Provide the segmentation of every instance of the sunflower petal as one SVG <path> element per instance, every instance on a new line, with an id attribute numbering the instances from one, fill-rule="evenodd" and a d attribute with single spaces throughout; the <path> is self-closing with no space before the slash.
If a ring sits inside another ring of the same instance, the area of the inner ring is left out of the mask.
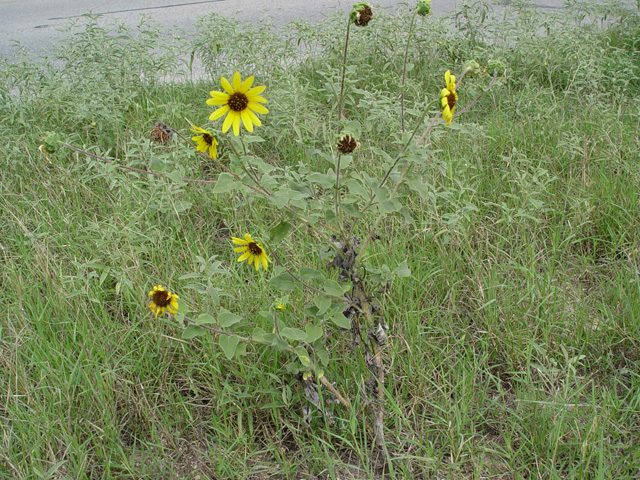
<path id="1" fill-rule="evenodd" d="M 266 88 L 266 86 L 257 86 L 247 91 L 246 94 L 247 97 L 251 97 L 256 96 L 263 92 Z"/>
<path id="2" fill-rule="evenodd" d="M 263 251 L 263 254 L 260 255 L 260 259 L 265 270 L 266 271 L 268 270 L 268 266 L 266 254 L 265 255 Z"/>
<path id="3" fill-rule="evenodd" d="M 224 105 L 224 106 L 219 108 L 212 113 L 209 117 L 209 120 L 215 120 L 221 117 L 231 109 L 228 105 Z"/>
<path id="4" fill-rule="evenodd" d="M 221 84 L 224 90 L 230 95 L 232 95 L 234 92 L 230 82 L 224 77 L 222 77 L 221 80 Z"/>
<path id="5" fill-rule="evenodd" d="M 260 120 L 259 119 L 251 110 L 247 109 L 246 112 L 247 114 L 250 118 L 252 123 L 257 126 L 261 126 L 262 125 Z"/>
<path id="6" fill-rule="evenodd" d="M 239 91 L 241 93 L 246 93 L 250 89 L 252 84 L 254 80 L 254 76 L 250 76 L 243 82 Z"/>
<path id="7" fill-rule="evenodd" d="M 239 112 L 234 112 L 235 114 L 233 118 L 233 132 L 235 136 L 238 136 L 240 132 L 240 126 L 241 116 Z"/>
<path id="8" fill-rule="evenodd" d="M 247 130 L 249 133 L 253 132 L 253 126 L 251 116 L 249 115 L 250 109 L 246 109 L 241 112 L 240 113 L 243 125 Z"/>
<path id="9" fill-rule="evenodd" d="M 247 98 L 250 102 L 254 102 L 267 103 L 267 101 L 264 97 L 256 95 L 252 96 L 247 96 Z"/>
<path id="10" fill-rule="evenodd" d="M 250 234 L 246 233 L 244 236 L 245 240 L 248 242 L 253 242 L 252 236 Z"/>
<path id="11" fill-rule="evenodd" d="M 243 245 L 247 245 L 249 241 L 235 237 L 231 237 L 234 244 Z"/>
<path id="12" fill-rule="evenodd" d="M 248 246 L 244 246 L 242 247 L 237 247 L 233 249 L 234 251 L 239 253 L 248 250 Z"/>
<path id="13" fill-rule="evenodd" d="M 232 81 L 234 92 L 239 92 L 242 86 L 242 82 L 240 73 L 236 71 L 234 74 Z"/>
<path id="14" fill-rule="evenodd" d="M 237 113 L 233 111 L 230 111 L 226 117 L 223 123 L 222 130 L 223 133 L 227 131 L 228 131 L 232 124 Z"/>
<path id="15" fill-rule="evenodd" d="M 248 108 L 255 111 L 255 112 L 263 114 L 267 114 L 268 113 L 268 109 L 262 105 L 258 103 L 253 102 L 249 102 L 248 104 Z"/>
<path id="16" fill-rule="evenodd" d="M 241 262 L 248 258 L 253 256 L 251 252 L 250 251 L 246 251 L 244 254 L 239 257 L 237 261 L 240 262 Z M 249 260 L 249 264 L 251 261 L 252 260 Z"/>

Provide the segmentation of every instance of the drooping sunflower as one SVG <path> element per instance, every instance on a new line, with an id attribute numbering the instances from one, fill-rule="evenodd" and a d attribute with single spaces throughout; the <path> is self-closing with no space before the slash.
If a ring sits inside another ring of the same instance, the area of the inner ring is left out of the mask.
<path id="1" fill-rule="evenodd" d="M 449 126 L 453 117 L 453 113 L 455 109 L 456 103 L 458 96 L 455 90 L 456 86 L 455 81 L 455 76 L 450 74 L 450 70 L 447 70 L 444 75 L 446 86 L 441 92 L 441 105 L 443 109 L 442 115 L 444 120 L 448 123 L 445 125 Z"/>
<path id="2" fill-rule="evenodd" d="M 196 143 L 197 150 L 206 153 L 208 152 L 209 157 L 213 159 L 217 158 L 217 147 L 218 143 L 215 137 L 208 131 L 204 129 L 194 125 L 193 124 L 191 130 L 198 135 L 192 137 L 192 141 Z"/>
<path id="3" fill-rule="evenodd" d="M 251 88 L 254 80 L 253 75 L 242 81 L 240 73 L 236 72 L 234 75 L 231 83 L 224 77 L 221 78 L 221 82 L 224 92 L 216 91 L 210 91 L 211 98 L 205 102 L 209 105 L 222 105 L 210 115 L 209 119 L 214 120 L 226 115 L 222 129 L 223 134 L 232 126 L 234 135 L 238 136 L 240 131 L 240 125 L 241 119 L 244 126 L 249 132 L 253 132 L 253 125 L 261 126 L 261 122 L 254 112 L 262 114 L 268 114 L 268 109 L 260 104 L 268 101 L 260 95 L 266 87 L 264 86 L 258 86 Z"/>
<path id="4" fill-rule="evenodd" d="M 160 315 L 164 315 L 166 309 L 171 314 L 176 314 L 178 309 L 178 296 L 164 289 L 161 285 L 153 286 L 153 290 L 149 292 L 149 297 L 151 297 L 151 302 L 148 307 L 154 312 L 156 318 Z"/>
<path id="5" fill-rule="evenodd" d="M 245 234 L 243 239 L 232 237 L 232 242 L 237 245 L 242 245 L 233 249 L 237 253 L 244 252 L 238 259 L 238 263 L 248 259 L 248 265 L 254 263 L 256 270 L 259 270 L 261 264 L 264 267 L 265 271 L 268 270 L 268 262 L 271 262 L 263 247 L 253 240 L 250 234 Z"/>

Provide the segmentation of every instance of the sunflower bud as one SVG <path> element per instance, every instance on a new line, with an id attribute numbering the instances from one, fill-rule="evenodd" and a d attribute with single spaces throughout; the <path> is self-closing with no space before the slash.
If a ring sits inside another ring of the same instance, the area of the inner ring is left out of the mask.
<path id="1" fill-rule="evenodd" d="M 417 11 L 418 15 L 425 16 L 426 16 L 432 13 L 431 8 L 431 3 L 430 5 L 431 0 L 419 0 L 417 6 Z"/>
<path id="2" fill-rule="evenodd" d="M 373 16 L 373 12 L 371 6 L 366 2 L 359 2 L 354 5 L 350 14 L 350 18 L 351 22 L 358 26 L 363 27 L 368 25 Z"/>
<path id="3" fill-rule="evenodd" d="M 360 143 L 352 135 L 346 134 L 341 136 L 336 146 L 338 150 L 341 154 L 349 154 L 353 152 L 360 147 Z"/>
<path id="4" fill-rule="evenodd" d="M 504 74 L 506 70 L 506 65 L 500 60 L 489 60 L 487 66 L 487 71 L 490 75 L 494 75 L 495 74 L 500 75 L 500 76 Z"/>
<path id="5" fill-rule="evenodd" d="M 47 155 L 55 153 L 58 147 L 58 143 L 60 140 L 58 134 L 54 132 L 44 132 L 46 133 L 45 137 L 40 141 L 44 142 L 39 147 L 40 151 Z"/>
<path id="6" fill-rule="evenodd" d="M 480 67 L 479 63 L 473 60 L 467 60 L 464 65 L 464 69 L 468 75 L 472 76 L 476 75 L 480 73 Z"/>

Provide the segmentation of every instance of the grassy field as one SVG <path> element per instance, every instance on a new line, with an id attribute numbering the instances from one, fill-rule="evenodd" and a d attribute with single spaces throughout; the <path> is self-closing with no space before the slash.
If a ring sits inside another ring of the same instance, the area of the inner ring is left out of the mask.
<path id="1" fill-rule="evenodd" d="M 446 69 L 459 76 L 466 60 L 503 62 L 507 70 L 475 106 L 447 126 L 437 126 L 421 147 L 425 160 L 397 190 L 405 211 L 385 217 L 364 254 L 368 279 L 383 278 L 375 302 L 390 327 L 384 353 L 386 373 L 384 430 L 389 456 L 386 462 L 374 455 L 364 363 L 352 350 L 348 333 L 327 325 L 323 337 L 332 358 L 325 376 L 351 400 L 352 412 L 328 403 L 334 422 L 315 409 L 308 427 L 304 420 L 305 394 L 298 378 L 291 373 L 291 353 L 250 343 L 243 354 L 228 361 L 214 334 L 184 340 L 181 318 L 152 316 L 147 293 L 158 283 L 180 296 L 181 313 L 215 315 L 222 307 L 242 317 L 235 332 L 274 328 L 266 312 L 284 295 L 269 280 L 273 274 L 238 263 L 229 237 L 250 232 L 266 246 L 274 266 L 313 267 L 335 281 L 339 273 L 326 267 L 331 255 L 318 232 L 299 224 L 282 240 L 271 244 L 267 233 L 286 216 L 270 203 L 241 192 L 215 193 L 211 184 L 182 182 L 181 177 L 216 181 L 221 170 L 177 138 L 162 146 L 148 138 L 155 121 L 162 121 L 190 138 L 188 120 L 214 130 L 220 125 L 204 121 L 213 109 L 204 100 L 237 70 L 264 85 L 269 111 L 249 147 L 281 177 L 303 179 L 332 168 L 322 155 L 334 148 L 346 18 L 333 18 L 320 25 L 293 24 L 282 33 L 212 17 L 203 18 L 192 39 L 169 41 L 150 24 L 133 32 L 86 17 L 70 33 L 66 44 L 44 61 L 0 62 L 0 459 L 0 478 L 15 479 L 450 479 L 638 479 L 640 472 L 640 24 L 638 9 L 577 5 L 569 16 L 556 17 L 514 5 L 505 19 L 491 17 L 477 2 L 451 19 L 417 18 L 409 51 L 405 101 L 407 126 L 414 128 L 426 103 L 439 98 Z M 411 15 L 378 12 L 368 27 L 351 31 L 344 106 L 347 118 L 361 123 L 361 143 L 344 175 L 382 177 L 381 149 L 395 157 L 400 129 L 401 74 Z M 302 329 L 308 321 L 309 290 L 288 291 L 281 322 Z M 60 146 L 50 155 L 39 148 L 50 131 L 66 143 L 130 167 L 167 173 L 172 179 L 127 170 Z M 489 86 L 489 74 L 466 77 L 457 90 L 459 112 Z M 384 270 L 405 263 L 412 275 L 385 283 Z M 231 152 L 229 135 L 220 135 L 220 160 L 227 165 Z M 354 225 L 354 235 L 365 236 L 375 211 Z M 206 73 L 194 79 L 190 68 L 201 64 Z M 330 204 L 333 194 L 329 188 L 318 192 Z"/>

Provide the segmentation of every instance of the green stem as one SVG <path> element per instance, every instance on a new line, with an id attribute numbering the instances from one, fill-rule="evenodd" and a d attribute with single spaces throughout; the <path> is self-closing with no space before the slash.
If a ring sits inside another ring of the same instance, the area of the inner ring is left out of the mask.
<path id="1" fill-rule="evenodd" d="M 370 242 L 378 226 L 383 219 L 387 215 L 381 213 L 378 217 L 373 225 L 370 230 L 365 241 L 360 248 L 357 254 L 356 258 L 354 262 L 354 268 L 360 260 L 361 256 L 369 242 Z M 394 198 L 409 168 L 413 164 L 407 163 L 402 171 L 401 176 L 388 198 L 390 199 Z"/>
<path id="2" fill-rule="evenodd" d="M 349 39 L 351 21 L 349 17 L 348 20 L 346 35 L 344 50 L 343 61 L 342 77 L 341 82 L 341 88 L 339 100 L 338 117 L 338 122 L 342 121 L 343 113 L 343 101 L 345 81 L 346 69 L 347 56 Z"/>
<path id="3" fill-rule="evenodd" d="M 250 172 L 249 170 L 242 160 L 237 150 L 233 144 L 233 141 L 228 141 L 229 144 L 237 158 L 240 165 L 243 170 L 247 175 L 256 185 L 260 185 L 259 177 L 255 176 L 255 172 Z M 246 156 L 246 148 L 243 141 L 241 140 L 245 154 Z M 265 188 L 265 192 L 270 193 Z"/>
<path id="4" fill-rule="evenodd" d="M 408 57 L 409 46 L 415 21 L 417 14 L 417 9 L 411 19 L 406 47 L 405 51 L 402 76 L 401 93 L 401 128 L 403 133 L 405 132 L 404 117 L 404 105 L 405 89 L 406 73 L 406 69 Z"/>

